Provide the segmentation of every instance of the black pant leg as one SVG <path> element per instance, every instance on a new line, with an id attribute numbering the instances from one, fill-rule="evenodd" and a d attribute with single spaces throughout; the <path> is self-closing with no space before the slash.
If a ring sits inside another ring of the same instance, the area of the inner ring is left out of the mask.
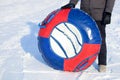
<path id="1" fill-rule="evenodd" d="M 100 21 L 96 21 L 99 28 L 102 40 L 102 42 L 100 52 L 98 56 L 98 65 L 106 65 L 107 63 L 107 55 L 106 42 L 106 30 L 105 29 L 106 25 L 102 25 Z"/>

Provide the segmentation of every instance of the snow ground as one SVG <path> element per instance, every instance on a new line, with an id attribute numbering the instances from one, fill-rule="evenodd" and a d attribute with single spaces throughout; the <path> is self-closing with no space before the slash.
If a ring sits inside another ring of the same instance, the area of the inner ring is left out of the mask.
<path id="1" fill-rule="evenodd" d="M 119 45 L 120 45 L 119 41 L 120 39 L 120 4 L 119 6 L 120 0 L 116 0 L 112 16 L 112 23 L 106 27 L 107 33 L 107 37 L 108 55 L 108 59 L 107 72 L 105 73 L 101 73 L 97 72 L 95 68 L 97 68 L 97 60 L 90 68 L 83 72 L 74 72 L 76 73 L 68 72 L 58 71 L 48 67 L 41 57 L 41 56 L 38 50 L 37 43 L 37 34 L 39 29 L 38 24 L 40 22 L 45 18 L 47 14 L 56 9 L 67 3 L 68 3 L 69 0 L 20 0 L 0 0 L 0 80 L 120 80 L 120 61 L 119 63 L 120 57 L 120 49 Z M 77 7 L 79 6 L 78 4 Z"/>

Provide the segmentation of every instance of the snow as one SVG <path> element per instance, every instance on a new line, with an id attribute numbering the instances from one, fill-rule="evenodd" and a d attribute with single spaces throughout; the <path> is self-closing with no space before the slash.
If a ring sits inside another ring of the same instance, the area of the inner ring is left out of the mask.
<path id="1" fill-rule="evenodd" d="M 66 72 L 55 70 L 52 68 L 46 65 L 46 64 L 42 58 L 41 55 L 38 50 L 37 43 L 37 35 L 39 30 L 38 23 L 42 21 L 48 14 L 49 13 L 54 10 L 69 2 L 69 0 L 19 0 L 0 0 L 0 80 L 120 80 L 120 69 L 119 71 L 120 65 L 120 61 L 119 63 L 120 57 L 120 46 L 119 48 L 120 42 L 119 44 L 120 36 L 120 4 L 119 6 L 120 0 L 116 0 L 112 16 L 112 20 L 111 24 L 107 25 L 106 29 L 107 37 L 108 59 L 107 72 L 105 73 L 100 73 L 96 70 L 97 68 L 97 61 L 90 67 L 85 71 L 83 72 Z M 76 6 L 79 7 L 79 4 Z"/>

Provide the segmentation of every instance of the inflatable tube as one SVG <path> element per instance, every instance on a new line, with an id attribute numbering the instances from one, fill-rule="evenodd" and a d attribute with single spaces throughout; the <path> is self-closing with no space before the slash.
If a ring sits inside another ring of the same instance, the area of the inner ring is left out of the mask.
<path id="1" fill-rule="evenodd" d="M 97 26 L 94 20 L 88 15 L 84 12 L 78 9 L 62 9 L 64 10 L 58 9 L 49 14 L 45 19 L 40 26 L 40 29 L 38 35 L 38 47 L 40 51 L 42 54 L 42 56 L 47 63 L 52 67 L 59 70 L 75 72 L 77 71 L 81 71 L 87 69 L 95 60 L 99 52 L 101 44 L 101 39 L 99 31 Z"/>

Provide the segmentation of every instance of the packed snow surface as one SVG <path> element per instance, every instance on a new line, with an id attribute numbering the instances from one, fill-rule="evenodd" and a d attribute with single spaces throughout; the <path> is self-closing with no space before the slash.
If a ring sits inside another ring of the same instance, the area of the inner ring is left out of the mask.
<path id="1" fill-rule="evenodd" d="M 47 65 L 42 58 L 40 53 L 38 50 L 37 39 L 39 28 L 38 24 L 51 12 L 54 10 L 59 8 L 69 2 L 69 0 L 0 0 L 0 80 L 120 80 L 120 30 L 120 0 L 116 0 L 112 15 L 112 19 L 111 24 L 107 25 L 106 28 L 107 40 L 106 38 L 107 44 L 107 49 L 108 55 L 107 64 L 108 62 L 107 68 L 107 72 L 105 73 L 99 73 L 97 70 L 98 66 L 97 63 L 97 59 L 92 66 L 91 66 L 86 70 L 82 72 L 66 72 L 55 70 Z M 79 4 L 78 3 L 77 8 L 79 8 Z"/>

